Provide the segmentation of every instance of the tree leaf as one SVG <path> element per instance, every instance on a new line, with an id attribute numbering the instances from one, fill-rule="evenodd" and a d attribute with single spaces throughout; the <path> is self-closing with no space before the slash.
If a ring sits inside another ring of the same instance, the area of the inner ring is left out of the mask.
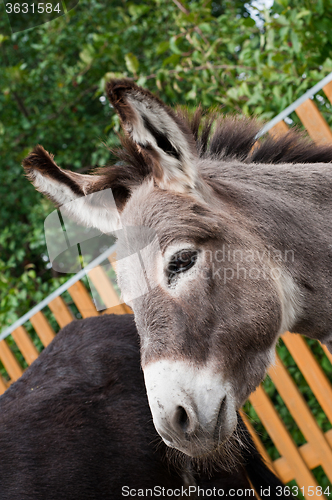
<path id="1" fill-rule="evenodd" d="M 168 50 L 169 50 L 169 41 L 163 41 L 157 45 L 156 50 L 157 55 L 161 55 L 162 54 Z"/>
<path id="2" fill-rule="evenodd" d="M 139 62 L 137 58 L 132 52 L 129 53 L 125 55 L 125 61 L 127 69 L 133 74 L 136 75 L 139 67 Z"/>
<path id="3" fill-rule="evenodd" d="M 293 48 L 295 53 L 299 53 L 301 49 L 301 44 L 298 37 L 297 33 L 293 30 L 290 32 L 290 36 Z"/>
<path id="4" fill-rule="evenodd" d="M 176 54 L 181 55 L 182 53 L 182 52 L 179 48 L 177 44 L 178 44 L 180 40 L 174 36 L 170 38 L 169 45 L 170 49 Z"/>

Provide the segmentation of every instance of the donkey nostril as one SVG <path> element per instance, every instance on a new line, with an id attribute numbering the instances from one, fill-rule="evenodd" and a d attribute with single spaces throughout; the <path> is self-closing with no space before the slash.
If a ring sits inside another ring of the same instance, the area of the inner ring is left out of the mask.
<path id="1" fill-rule="evenodd" d="M 188 415 L 186 411 L 182 406 L 178 406 L 176 412 L 176 422 L 179 426 L 180 428 L 183 432 L 187 432 L 188 429 L 190 424 L 190 420 Z"/>

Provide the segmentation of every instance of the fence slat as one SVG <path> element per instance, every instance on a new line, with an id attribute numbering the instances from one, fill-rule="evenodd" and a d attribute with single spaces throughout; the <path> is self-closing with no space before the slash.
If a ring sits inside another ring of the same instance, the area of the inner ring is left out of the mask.
<path id="1" fill-rule="evenodd" d="M 316 455 L 315 451 L 310 443 L 306 443 L 298 448 L 301 455 L 309 469 L 314 469 L 320 465 L 320 457 Z M 292 470 L 287 461 L 285 457 L 280 457 L 273 462 L 273 466 L 278 473 L 280 478 L 282 478 L 284 482 L 288 482 L 294 479 Z M 325 437 L 332 448 L 332 429 L 325 433 Z"/>
<path id="2" fill-rule="evenodd" d="M 125 312 L 119 312 L 121 313 L 115 312 L 115 311 L 113 307 L 105 309 L 105 310 L 100 313 L 103 314 L 133 314 L 133 312 L 132 310 L 127 304 L 123 303 L 122 305 L 123 307 L 123 311 Z"/>
<path id="3" fill-rule="evenodd" d="M 315 103 L 310 99 L 308 99 L 298 107 L 295 111 L 298 116 L 308 132 L 310 136 L 316 143 L 321 144 L 332 143 L 332 132 L 327 123 L 319 111 Z"/>
<path id="4" fill-rule="evenodd" d="M 289 128 L 286 123 L 282 120 L 272 127 L 269 131 L 269 133 L 272 137 L 277 138 L 282 136 L 286 134 L 289 130 Z"/>
<path id="5" fill-rule="evenodd" d="M 300 335 L 287 332 L 282 336 L 282 338 L 298 367 L 302 373 L 320 405 L 332 424 L 332 387 L 323 371 L 317 362 L 305 341 Z"/>
<path id="6" fill-rule="evenodd" d="M 116 273 L 117 261 L 117 254 L 118 253 L 114 252 L 110 255 L 109 255 L 108 259 L 114 270 Z"/>
<path id="7" fill-rule="evenodd" d="M 274 469 L 279 477 L 283 483 L 287 483 L 292 480 L 294 479 L 294 473 L 286 458 L 283 456 L 274 461 L 273 464 Z M 300 448 L 299 449 L 301 452 Z"/>
<path id="8" fill-rule="evenodd" d="M 5 381 L 1 375 L 0 378 L 0 395 L 4 393 L 7 389 L 7 385 Z"/>
<path id="9" fill-rule="evenodd" d="M 73 315 L 64 300 L 59 296 L 60 297 L 57 297 L 48 304 L 48 306 L 52 312 L 57 322 L 61 328 L 62 328 L 72 321 L 74 319 Z"/>
<path id="10" fill-rule="evenodd" d="M 76 305 L 83 318 L 94 316 L 98 316 L 98 313 L 90 297 L 90 296 L 82 282 L 78 281 L 75 284 L 68 288 L 68 291 Z"/>
<path id="11" fill-rule="evenodd" d="M 331 447 L 332 449 L 332 429 L 331 429 L 325 433 L 325 436 L 327 440 Z"/>
<path id="12" fill-rule="evenodd" d="M 34 328 L 38 336 L 45 347 L 52 341 L 55 336 L 55 332 L 41 311 L 40 311 L 30 318 L 30 321 Z"/>
<path id="13" fill-rule="evenodd" d="M 0 358 L 3 364 L 11 379 L 15 381 L 23 374 L 23 370 L 14 356 L 5 340 L 1 340 L 0 343 Z"/>
<path id="14" fill-rule="evenodd" d="M 37 359 L 39 354 L 36 348 L 28 334 L 26 330 L 22 325 L 12 332 L 12 336 L 14 340 L 26 361 L 30 366 L 33 361 Z"/>
<path id="15" fill-rule="evenodd" d="M 266 393 L 260 385 L 253 394 L 250 395 L 249 399 L 260 419 L 273 441 L 280 454 L 285 457 L 288 463 L 291 464 L 293 476 L 300 487 L 304 486 L 305 496 L 308 500 L 314 498 L 308 495 L 308 486 L 319 486 L 313 475 L 304 462 L 297 447 L 293 441 L 289 433 Z M 284 479 L 281 475 L 283 481 Z M 326 498 L 322 496 L 321 498 Z"/>
<path id="16" fill-rule="evenodd" d="M 332 364 L 332 355 L 328 349 L 326 345 L 322 344 L 321 345 L 321 346 L 323 349 L 325 353 L 331 364 Z"/>
<path id="17" fill-rule="evenodd" d="M 250 433 L 256 447 L 266 463 L 275 474 L 277 472 L 276 471 L 269 455 L 262 442 L 258 436 L 256 432 L 244 412 L 240 410 L 240 414 L 242 419 Z"/>
<path id="18" fill-rule="evenodd" d="M 308 468 L 312 469 L 320 465 L 320 457 L 317 456 L 309 443 L 307 443 L 298 448 L 301 455 Z M 285 457 L 281 457 L 274 461 L 273 465 L 281 478 L 286 483 L 294 479 L 294 474 Z"/>
<path id="19" fill-rule="evenodd" d="M 316 453 L 320 458 L 320 462 L 330 480 L 332 481 L 332 451 L 322 432 L 293 380 L 284 366 L 279 356 L 276 354 L 276 365 L 269 370 L 269 374 L 276 388 L 295 421 L 306 439 L 312 446 Z"/>
<path id="20" fill-rule="evenodd" d="M 116 259 L 117 255 L 116 252 L 113 252 L 108 258 L 108 259 L 114 270 L 116 272 L 117 261 Z M 124 303 L 122 304 L 123 306 L 126 314 L 133 314 L 133 313 L 132 309 L 126 304 Z M 110 313 L 112 312 L 107 309 L 104 313 Z"/>
<path id="21" fill-rule="evenodd" d="M 88 275 L 107 308 L 112 309 L 112 313 L 117 314 L 125 314 L 127 311 L 123 304 L 120 302 L 119 297 L 112 284 L 110 280 L 104 270 L 101 266 L 97 266 L 88 273 Z"/>
<path id="22" fill-rule="evenodd" d="M 323 87 L 323 90 L 325 94 L 328 98 L 331 103 L 332 103 L 332 81 Z"/>

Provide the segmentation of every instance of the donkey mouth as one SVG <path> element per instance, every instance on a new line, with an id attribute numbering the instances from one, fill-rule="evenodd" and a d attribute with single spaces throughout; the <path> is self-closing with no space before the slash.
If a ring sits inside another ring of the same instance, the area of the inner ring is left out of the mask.
<path id="1" fill-rule="evenodd" d="M 181 452 L 193 457 L 207 456 L 212 453 L 224 443 L 233 433 L 237 420 L 232 388 L 223 378 L 221 374 L 214 371 L 210 365 L 195 367 L 184 361 L 171 361 L 167 359 L 161 359 L 150 363 L 144 367 L 144 374 L 147 394 L 155 428 L 168 446 L 177 449 Z"/>
<path id="2" fill-rule="evenodd" d="M 216 453 L 219 454 L 222 450 L 223 446 L 230 438 L 230 430 L 228 425 L 225 425 L 227 411 L 226 396 L 222 400 L 220 404 L 217 417 L 215 423 L 214 429 L 209 431 L 203 429 L 200 425 L 195 432 L 185 432 L 182 440 L 177 439 L 176 442 L 170 442 L 163 436 L 164 442 L 169 446 L 176 449 L 190 457 L 201 460 L 202 459 L 211 459 Z"/>

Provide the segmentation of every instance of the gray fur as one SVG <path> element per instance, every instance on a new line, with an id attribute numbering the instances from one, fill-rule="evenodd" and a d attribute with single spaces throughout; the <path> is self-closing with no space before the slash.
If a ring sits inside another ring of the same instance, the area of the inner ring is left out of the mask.
<path id="1" fill-rule="evenodd" d="M 127 146 L 126 164 L 99 171 L 99 180 L 94 176 L 91 190 L 112 187 L 115 172 L 121 168 L 126 172 L 123 190 L 116 183 L 122 226 L 146 226 L 157 234 L 162 256 L 153 252 L 149 262 L 145 262 L 146 276 L 154 276 L 157 284 L 144 295 L 134 299 L 131 304 L 141 341 L 141 360 L 143 368 L 161 359 L 188 361 L 189 366 L 209 366 L 232 386 L 234 411 L 239 408 L 261 381 L 273 359 L 274 348 L 280 334 L 288 330 L 320 340 L 331 348 L 332 316 L 332 228 L 329 218 L 332 211 L 332 147 L 315 147 L 293 132 L 280 139 L 268 139 L 252 150 L 257 126 L 253 123 L 230 118 L 220 122 L 211 138 L 209 118 L 199 134 L 199 118 L 195 117 L 191 122 L 181 114 L 175 115 L 165 106 L 167 120 L 176 120 L 174 127 L 183 121 L 183 141 L 188 136 L 187 151 L 196 143 L 197 155 L 192 155 L 192 167 L 186 162 L 186 173 L 192 170 L 196 188 L 188 191 L 175 176 L 168 188 L 159 182 L 163 163 L 152 144 Z M 197 261 L 190 271 L 182 273 L 170 284 L 165 257 L 172 244 L 181 249 L 194 248 L 198 253 Z M 137 116 L 130 109 L 130 99 L 126 101 L 126 92 L 138 94 L 140 89 L 130 82 L 110 83 L 109 95 L 127 130 L 132 116 Z M 124 293 L 140 285 L 134 266 L 119 266 L 119 281 Z M 42 173 L 42 167 L 27 157 L 24 164 L 30 175 L 35 167 Z M 118 243 L 128 253 L 129 238 Z M 130 188 L 130 169 L 136 168 L 133 182 Z M 142 90 L 141 100 L 147 95 L 151 105 L 151 94 Z M 141 235 L 140 248 L 149 243 Z M 51 169 L 47 174 L 49 182 L 52 177 Z M 159 119 L 154 115 L 154 128 Z M 158 99 L 156 109 L 163 105 Z M 57 183 L 62 181 L 58 174 Z"/>

